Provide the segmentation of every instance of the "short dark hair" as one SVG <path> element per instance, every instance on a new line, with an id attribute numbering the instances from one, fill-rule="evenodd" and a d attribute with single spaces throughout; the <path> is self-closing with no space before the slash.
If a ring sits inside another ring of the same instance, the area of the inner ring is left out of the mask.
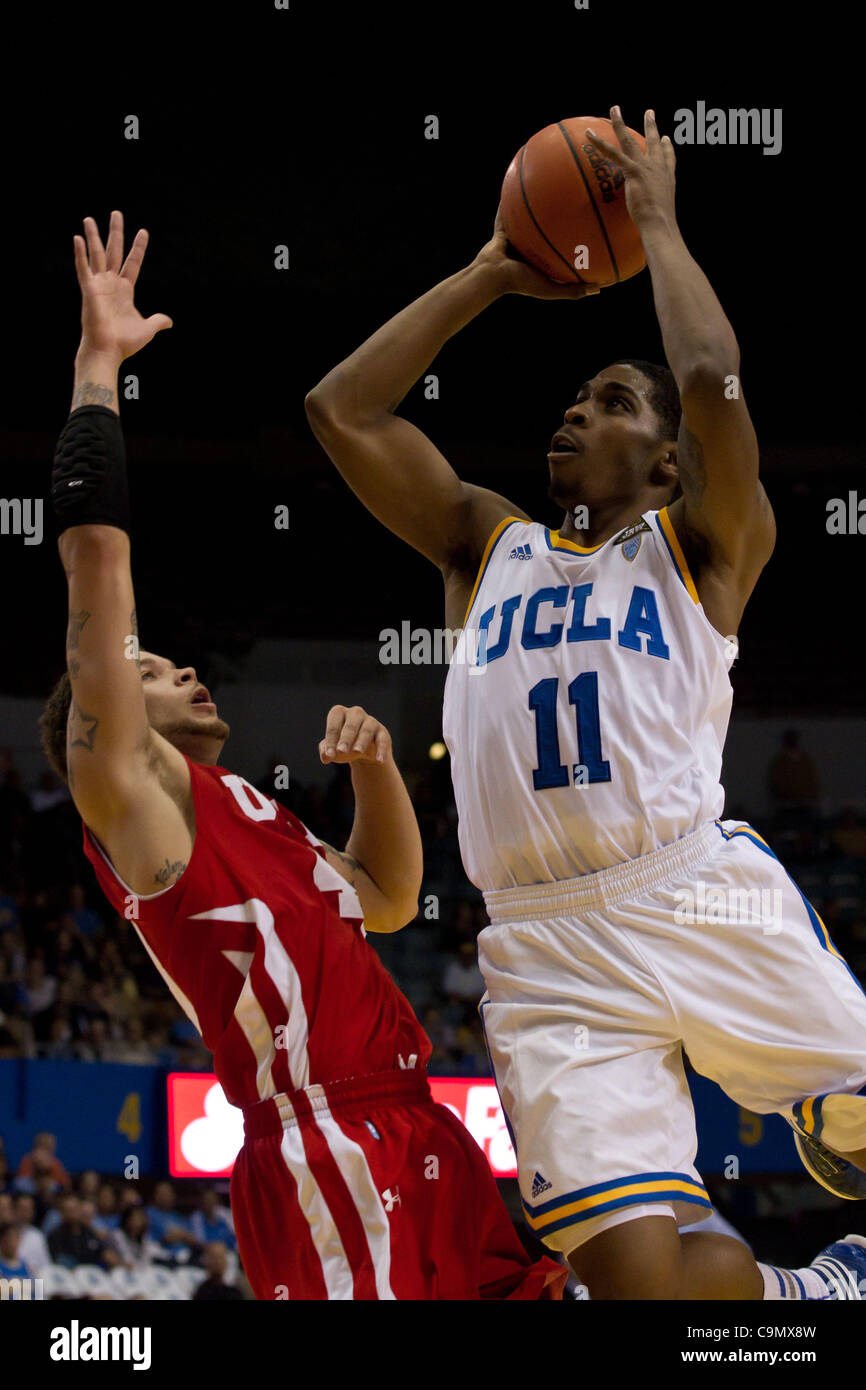
<path id="1" fill-rule="evenodd" d="M 649 402 L 660 421 L 660 439 L 677 439 L 682 413 L 679 393 L 675 378 L 668 367 L 638 359 L 618 358 L 617 363 L 634 367 L 642 373 L 650 384 Z"/>
<path id="2" fill-rule="evenodd" d="M 48 697 L 39 720 L 42 748 L 52 769 L 68 784 L 68 770 L 66 758 L 66 735 L 69 710 L 72 698 L 71 682 L 67 671 L 63 671 Z"/>
<path id="3" fill-rule="evenodd" d="M 649 402 L 655 412 L 660 424 L 659 440 L 669 439 L 677 441 L 682 415 L 682 407 L 675 377 L 668 367 L 640 359 L 618 358 L 617 363 L 634 367 L 642 373 L 650 385 Z M 675 484 L 670 501 L 675 501 L 681 494 L 682 490 L 679 481 Z"/>

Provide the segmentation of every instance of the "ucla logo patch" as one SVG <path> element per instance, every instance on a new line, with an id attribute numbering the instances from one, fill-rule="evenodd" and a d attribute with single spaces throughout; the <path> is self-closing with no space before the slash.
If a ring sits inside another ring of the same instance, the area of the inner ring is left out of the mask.
<path id="1" fill-rule="evenodd" d="M 622 547 L 622 553 L 628 561 L 633 561 L 637 554 L 640 548 L 642 537 L 639 535 L 635 535 L 624 541 Z"/>
<path id="2" fill-rule="evenodd" d="M 650 526 L 642 517 L 639 521 L 628 527 L 615 538 L 614 545 L 622 545 L 623 554 L 628 561 L 633 561 L 639 551 L 643 532 L 651 530 Z"/>

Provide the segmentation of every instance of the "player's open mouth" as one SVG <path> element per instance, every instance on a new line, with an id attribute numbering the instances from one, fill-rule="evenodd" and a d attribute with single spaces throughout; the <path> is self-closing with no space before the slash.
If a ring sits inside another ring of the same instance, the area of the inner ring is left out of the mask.
<path id="1" fill-rule="evenodd" d="M 577 445 L 565 434 L 559 433 L 552 438 L 548 459 L 553 462 L 565 462 L 574 459 L 581 450 L 581 446 Z"/>
<path id="2" fill-rule="evenodd" d="M 193 697 L 192 705 L 197 707 L 200 706 L 211 710 L 215 709 L 215 705 L 210 699 L 209 691 L 203 687 L 198 687 Z"/>

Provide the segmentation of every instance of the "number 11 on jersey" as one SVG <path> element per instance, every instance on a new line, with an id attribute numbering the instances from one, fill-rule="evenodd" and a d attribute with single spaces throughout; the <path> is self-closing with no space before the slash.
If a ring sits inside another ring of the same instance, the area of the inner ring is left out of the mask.
<path id="1" fill-rule="evenodd" d="M 568 766 L 560 761 L 559 733 L 557 723 L 558 677 L 549 677 L 538 682 L 529 692 L 529 708 L 535 713 L 538 766 L 533 771 L 534 790 L 542 790 L 567 786 L 572 782 Z M 598 697 L 597 672 L 583 672 L 568 685 L 569 702 L 575 707 L 578 755 L 585 774 L 579 781 L 591 783 L 611 781 L 610 764 L 602 758 Z"/>

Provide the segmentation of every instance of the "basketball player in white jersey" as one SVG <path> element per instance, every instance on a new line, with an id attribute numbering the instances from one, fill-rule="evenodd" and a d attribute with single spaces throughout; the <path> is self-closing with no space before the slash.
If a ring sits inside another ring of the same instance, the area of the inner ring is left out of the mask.
<path id="1" fill-rule="evenodd" d="M 393 412 L 448 339 L 503 293 L 579 299 L 593 286 L 558 286 L 515 257 L 500 224 L 474 261 L 399 313 L 309 393 L 306 410 L 315 434 L 357 495 L 382 522 L 438 565 L 444 577 L 447 625 L 464 628 L 446 682 L 444 730 L 451 756 L 465 870 L 484 894 L 491 924 L 479 937 L 479 959 L 488 987 L 481 1009 L 494 1071 L 515 1144 L 525 1219 L 550 1248 L 564 1252 L 594 1298 L 860 1298 L 866 1294 L 866 1240 L 848 1236 L 799 1272 L 757 1264 L 745 1244 L 715 1232 L 678 1233 L 712 1210 L 695 1162 L 696 1125 L 681 1054 L 751 1112 L 784 1114 L 812 1176 L 843 1197 L 866 1195 L 866 997 L 816 916 L 762 839 L 748 825 L 719 821 L 724 799 L 719 776 L 732 695 L 729 677 L 742 612 L 774 545 L 774 519 L 758 474 L 758 446 L 741 387 L 738 343 L 712 288 L 683 243 L 674 212 L 674 149 L 647 112 L 645 154 L 612 109 L 619 149 L 593 137 L 601 154 L 624 169 L 629 212 L 641 231 L 669 370 L 625 359 L 585 380 L 549 445 L 550 498 L 566 509 L 561 529 L 552 532 L 497 494 L 461 481 L 425 435 Z"/>

